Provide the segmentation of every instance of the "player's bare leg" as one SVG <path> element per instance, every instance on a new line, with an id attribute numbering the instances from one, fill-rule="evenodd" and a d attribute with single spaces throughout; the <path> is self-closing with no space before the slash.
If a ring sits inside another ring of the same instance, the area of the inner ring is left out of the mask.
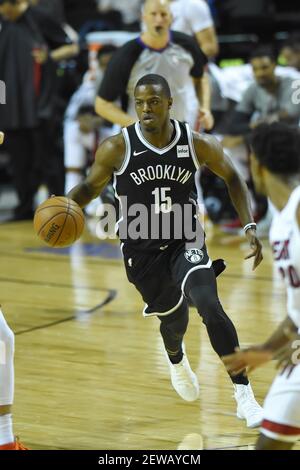
<path id="1" fill-rule="evenodd" d="M 22 444 L 15 440 L 13 432 L 12 409 L 14 390 L 14 366 L 13 362 L 14 358 L 14 334 L 8 325 L 0 308 L 0 450 L 27 450 Z"/>

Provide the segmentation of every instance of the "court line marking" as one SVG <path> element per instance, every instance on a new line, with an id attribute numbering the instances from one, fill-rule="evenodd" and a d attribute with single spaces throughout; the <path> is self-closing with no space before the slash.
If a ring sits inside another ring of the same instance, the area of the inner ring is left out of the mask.
<path id="1" fill-rule="evenodd" d="M 19 335 L 32 332 L 37 330 L 44 329 L 60 324 L 71 321 L 76 320 L 79 316 L 84 315 L 92 314 L 114 300 L 117 294 L 117 291 L 113 289 L 107 291 L 107 295 L 105 299 L 100 303 L 90 309 L 76 312 L 76 314 L 63 319 L 58 320 L 42 325 L 29 328 L 15 332 L 15 335 Z"/>

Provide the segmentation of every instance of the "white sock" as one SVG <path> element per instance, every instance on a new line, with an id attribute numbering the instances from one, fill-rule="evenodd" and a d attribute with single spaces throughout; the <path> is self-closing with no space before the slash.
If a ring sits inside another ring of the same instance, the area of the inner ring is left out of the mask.
<path id="1" fill-rule="evenodd" d="M 7 324 L 1 309 L 0 310 L 0 405 L 9 405 L 13 403 L 14 393 L 14 334 Z"/>
<path id="2" fill-rule="evenodd" d="M 6 414 L 4 415 L 0 415 L 0 446 L 6 444 L 8 444 L 14 442 L 13 428 L 12 421 L 12 414 Z"/>

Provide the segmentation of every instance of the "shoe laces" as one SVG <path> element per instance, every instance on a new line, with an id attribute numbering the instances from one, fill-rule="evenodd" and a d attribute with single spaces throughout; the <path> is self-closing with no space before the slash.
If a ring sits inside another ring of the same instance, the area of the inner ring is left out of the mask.
<path id="1" fill-rule="evenodd" d="M 253 414 L 261 412 L 260 411 L 260 407 L 255 398 L 252 394 L 245 391 L 244 395 L 240 397 L 240 404 L 242 407 L 244 412 L 248 414 L 249 413 Z"/>
<path id="2" fill-rule="evenodd" d="M 174 369 L 176 372 L 176 376 L 177 382 L 179 382 L 183 384 L 186 384 L 187 381 L 190 381 L 190 377 L 187 369 L 183 362 L 173 365 L 175 366 Z"/>

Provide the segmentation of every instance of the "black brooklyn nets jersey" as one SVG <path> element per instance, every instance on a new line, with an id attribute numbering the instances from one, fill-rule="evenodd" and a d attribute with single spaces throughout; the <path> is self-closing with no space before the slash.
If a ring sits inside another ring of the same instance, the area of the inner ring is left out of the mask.
<path id="1" fill-rule="evenodd" d="M 122 242 L 140 250 L 151 251 L 164 250 L 171 244 L 179 240 L 186 240 L 190 241 L 195 238 L 196 213 L 195 202 L 190 199 L 190 193 L 195 187 L 195 173 L 199 166 L 195 153 L 192 138 L 192 134 L 188 124 L 173 120 L 174 130 L 171 142 L 165 147 L 161 149 L 154 146 L 147 141 L 142 133 L 139 122 L 122 130 L 126 146 L 126 154 L 121 168 L 114 173 L 114 184 L 115 194 L 119 204 L 119 219 L 117 223 L 118 234 Z"/>

